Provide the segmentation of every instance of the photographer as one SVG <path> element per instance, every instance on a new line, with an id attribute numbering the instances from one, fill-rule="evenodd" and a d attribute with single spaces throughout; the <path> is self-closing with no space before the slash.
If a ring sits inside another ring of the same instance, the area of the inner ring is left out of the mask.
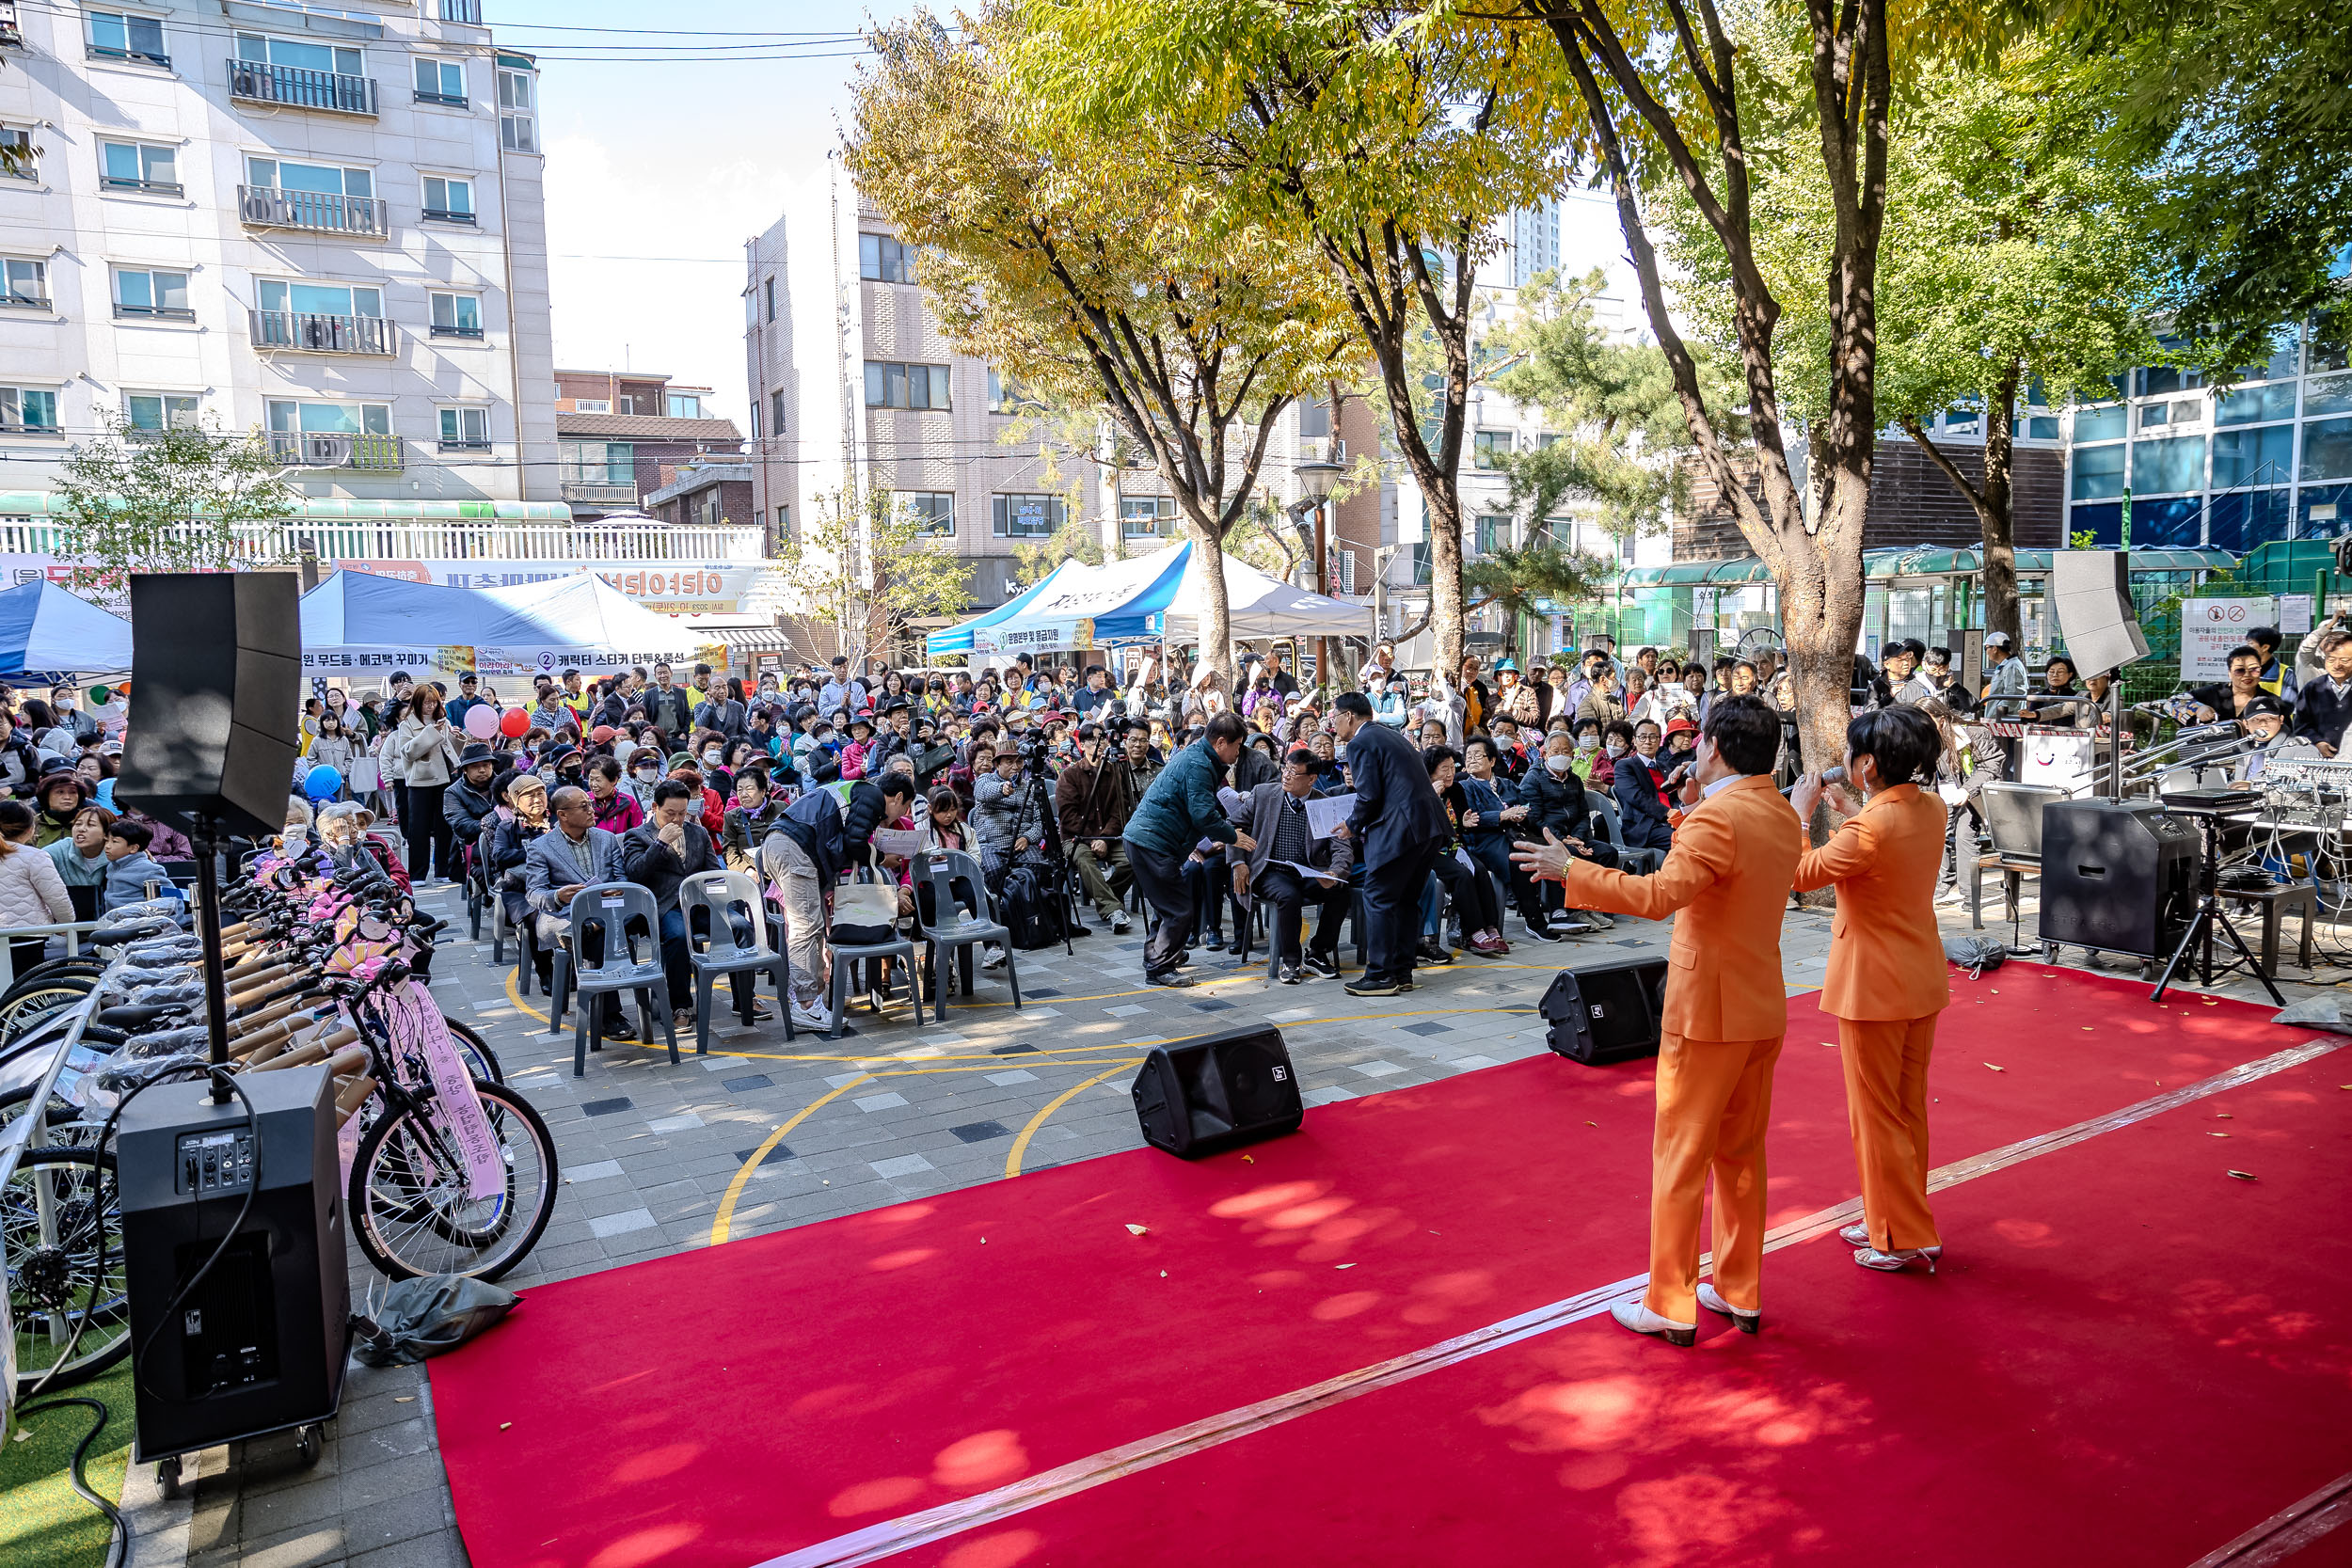
<path id="1" fill-rule="evenodd" d="M 975 777 L 974 787 L 975 806 L 973 827 L 979 843 L 984 872 L 992 893 L 1001 894 L 1005 877 L 1017 858 L 1031 854 L 1043 839 L 1045 791 L 1025 777 L 1024 747 L 1009 736 L 989 772 Z"/>
<path id="2" fill-rule="evenodd" d="M 1114 932 L 1124 933 L 1131 925 L 1121 900 L 1134 879 L 1121 835 L 1134 804 L 1133 786 L 1124 759 L 1109 752 L 1102 729 L 1093 723 L 1083 723 L 1077 731 L 1078 756 L 1063 771 L 1056 786 L 1056 809 L 1068 857 L 1076 867 L 1087 896 Z"/>

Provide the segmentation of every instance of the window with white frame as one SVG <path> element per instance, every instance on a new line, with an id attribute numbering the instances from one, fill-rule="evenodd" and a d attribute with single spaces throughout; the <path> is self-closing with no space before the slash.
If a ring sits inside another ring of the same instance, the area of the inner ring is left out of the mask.
<path id="1" fill-rule="evenodd" d="M 1171 536 L 1176 527 L 1177 507 L 1174 498 L 1164 496 L 1143 496 L 1120 498 L 1121 537 L 1128 539 Z"/>
<path id="2" fill-rule="evenodd" d="M 31 138 L 31 128 L 26 126 L 0 125 L 0 176 L 36 182 L 39 177 L 37 151 Z"/>
<path id="3" fill-rule="evenodd" d="M 666 392 L 667 417 L 684 419 L 699 419 L 704 418 L 700 394 L 673 392 Z"/>
<path id="4" fill-rule="evenodd" d="M 389 436 L 391 429 L 389 404 L 325 400 L 272 400 L 267 403 L 268 427 L 273 434 L 370 436 Z"/>
<path id="5" fill-rule="evenodd" d="M 364 74 L 364 53 L 359 47 L 240 32 L 237 36 L 237 58 L 246 63 L 263 64 L 290 71 L 303 71 L 357 78 Z"/>
<path id="6" fill-rule="evenodd" d="M 265 312 L 351 318 L 381 318 L 383 313 L 381 291 L 373 287 L 305 281 L 262 279 L 256 288 L 260 309 Z"/>
<path id="7" fill-rule="evenodd" d="M 488 430 L 489 409 L 480 406 L 448 406 L 438 409 L 439 446 L 442 451 L 487 451 L 490 444 Z"/>
<path id="8" fill-rule="evenodd" d="M 422 217 L 433 221 L 472 224 L 476 221 L 471 181 L 463 179 L 427 175 L 422 180 L 423 194 Z"/>
<path id="9" fill-rule="evenodd" d="M 125 419 L 132 432 L 143 434 L 157 434 L 168 429 L 195 429 L 199 423 L 200 397 L 194 393 L 130 392 L 125 394 Z"/>
<path id="10" fill-rule="evenodd" d="M 431 335 L 437 338 L 446 337 L 479 340 L 484 336 L 480 298 L 469 293 L 432 292 L 430 295 Z"/>
<path id="11" fill-rule="evenodd" d="M 1066 503 L 1060 496 L 1043 494 L 999 494 L 992 497 L 993 536 L 1009 538 L 1048 538 L 1062 527 L 1066 517 Z"/>
<path id="12" fill-rule="evenodd" d="M 57 392 L 56 388 L 17 386 L 0 386 L 0 433 L 53 435 L 61 434 L 57 414 Z"/>
<path id="13" fill-rule="evenodd" d="M 534 77 L 530 72 L 501 68 L 497 74 L 501 144 L 507 151 L 536 152 Z"/>
<path id="14" fill-rule="evenodd" d="M 764 280 L 764 289 L 767 321 L 773 323 L 777 318 L 777 295 L 776 279 L 772 275 Z"/>
<path id="15" fill-rule="evenodd" d="M 954 497 L 952 492 L 898 492 L 895 499 L 902 512 L 914 522 L 922 534 L 932 536 L 946 536 L 954 533 Z"/>
<path id="16" fill-rule="evenodd" d="M 162 18 L 127 11 L 90 9 L 85 11 L 87 52 L 92 57 L 138 61 L 167 67 L 170 64 Z"/>
<path id="17" fill-rule="evenodd" d="M 0 258 L 0 305 L 21 309 L 47 309 L 50 304 L 45 261 L 27 258 Z"/>
<path id="18" fill-rule="evenodd" d="M 458 61 L 422 57 L 414 60 L 415 100 L 420 103 L 462 108 L 468 106 L 464 64 Z"/>
<path id="19" fill-rule="evenodd" d="M 189 297 L 188 276 L 185 272 L 150 268 L 117 267 L 113 270 L 115 316 L 121 318 L 148 318 L 193 321 L 195 313 Z"/>
<path id="20" fill-rule="evenodd" d="M 103 189 L 175 196 L 183 194 L 177 167 L 177 148 L 168 145 L 101 139 L 99 146 Z"/>
<path id="21" fill-rule="evenodd" d="M 950 407 L 948 367 L 942 365 L 868 363 L 865 367 L 866 406 L 925 410 L 946 410 Z"/>

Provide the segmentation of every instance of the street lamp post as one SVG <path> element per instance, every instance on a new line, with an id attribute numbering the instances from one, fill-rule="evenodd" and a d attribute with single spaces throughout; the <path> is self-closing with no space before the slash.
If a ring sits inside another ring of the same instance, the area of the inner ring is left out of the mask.
<path id="1" fill-rule="evenodd" d="M 1300 462 L 1294 467 L 1301 488 L 1301 505 L 1311 504 L 1313 516 L 1312 547 L 1315 589 L 1318 594 L 1327 596 L 1330 589 L 1326 519 L 1327 504 L 1333 486 L 1344 470 L 1341 464 L 1320 457 Z M 1327 656 L 1327 639 L 1320 637 L 1316 640 L 1317 685 L 1333 685 Z"/>

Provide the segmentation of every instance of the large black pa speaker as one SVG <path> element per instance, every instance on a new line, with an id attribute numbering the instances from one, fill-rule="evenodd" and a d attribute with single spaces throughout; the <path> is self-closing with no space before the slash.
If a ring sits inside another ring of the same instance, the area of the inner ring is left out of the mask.
<path id="1" fill-rule="evenodd" d="M 2149 649 L 2129 592 L 2128 557 L 2124 552 L 2098 550 L 2061 550 L 2054 552 L 2048 594 L 2066 650 L 2079 673 L 2086 675 L 2118 668 L 2148 657 Z"/>
<path id="2" fill-rule="evenodd" d="M 1146 1142 L 1183 1157 L 1197 1158 L 1297 1130 L 1304 1118 L 1297 1078 L 1278 1028 L 1266 1026 L 1220 1033 L 1152 1050 L 1131 1091 Z"/>
<path id="3" fill-rule="evenodd" d="M 167 1084 L 143 1092 L 123 1111 L 117 1145 L 120 1214 L 135 1367 L 135 1459 L 149 1461 L 330 1418 L 338 1408 L 347 1349 L 349 1293 L 332 1079 L 325 1064 L 281 1071 L 241 1074 L 236 1081 L 253 1103 L 253 1126 L 240 1100 L 215 1105 L 205 1083 Z M 237 1227 L 211 1272 L 182 1293 L 233 1225 Z M 253 1201 L 242 1224 L 235 1222 L 249 1191 Z"/>
<path id="4" fill-rule="evenodd" d="M 1602 1065 L 1654 1055 L 1660 1051 L 1664 988 L 1669 967 L 1667 959 L 1627 958 L 1574 966 L 1558 973 L 1539 1003 L 1538 1011 L 1549 1022 L 1547 1044 L 1555 1053 L 1589 1065 Z"/>
<path id="5" fill-rule="evenodd" d="M 2201 852 L 2194 822 L 2166 815 L 2160 802 L 2139 800 L 2122 801 L 2087 800 L 2050 802 L 2042 807 L 2040 937 L 2045 942 L 2159 958 L 2170 954 L 2194 915 Z"/>
<path id="6" fill-rule="evenodd" d="M 116 795 L 155 815 L 188 823 L 200 814 L 215 815 L 230 832 L 276 832 L 281 827 L 295 763 L 302 694 L 298 578 L 290 573 L 134 574 L 131 580 L 134 645 L 133 710 Z"/>

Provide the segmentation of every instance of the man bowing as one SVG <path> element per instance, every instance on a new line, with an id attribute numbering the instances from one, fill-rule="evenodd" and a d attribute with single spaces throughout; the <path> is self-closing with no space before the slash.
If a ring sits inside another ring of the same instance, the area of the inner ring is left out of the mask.
<path id="1" fill-rule="evenodd" d="M 1346 752 L 1346 768 L 1357 798 L 1347 826 L 1362 855 L 1367 929 L 1366 973 L 1343 989 L 1358 997 L 1394 995 L 1412 989 L 1422 896 L 1437 855 L 1451 837 L 1452 828 L 1419 751 L 1398 732 L 1374 722 L 1371 703 L 1361 692 L 1350 691 L 1334 699 L 1331 722 Z"/>
<path id="2" fill-rule="evenodd" d="M 1658 873 L 1631 877 L 1575 859 L 1548 831 L 1544 847 L 1520 846 L 1511 857 L 1533 876 L 1564 882 L 1567 905 L 1659 919 L 1676 911 L 1657 1072 L 1649 1283 L 1643 1300 L 1612 1307 L 1620 1325 L 1685 1347 L 1694 1342 L 1697 1305 L 1730 1317 L 1746 1333 L 1760 1328 L 1759 1282 L 1766 1196 L 1765 1143 L 1773 1071 L 1788 1021 L 1780 952 L 1782 919 L 1803 847 L 1803 829 L 1770 778 L 1780 739 L 1779 715 L 1756 696 L 1719 697 L 1703 724 L 1693 773 L 1682 795 L 1688 812 Z M 1701 1206 L 1710 1171 L 1715 1184 L 1712 1285 L 1699 1284 Z"/>

